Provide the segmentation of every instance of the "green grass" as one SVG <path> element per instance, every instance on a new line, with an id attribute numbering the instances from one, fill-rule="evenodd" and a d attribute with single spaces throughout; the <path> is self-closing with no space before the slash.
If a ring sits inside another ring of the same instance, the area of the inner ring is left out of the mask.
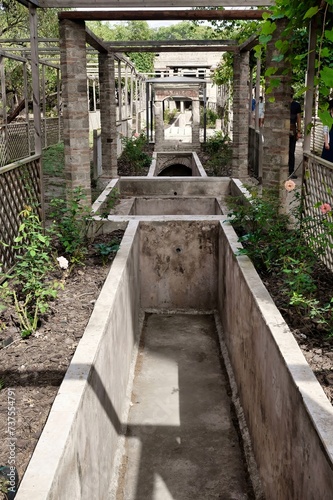
<path id="1" fill-rule="evenodd" d="M 63 177 L 64 165 L 64 143 L 58 143 L 57 145 L 51 146 L 43 151 L 42 156 L 43 172 L 44 174 L 59 177 Z"/>

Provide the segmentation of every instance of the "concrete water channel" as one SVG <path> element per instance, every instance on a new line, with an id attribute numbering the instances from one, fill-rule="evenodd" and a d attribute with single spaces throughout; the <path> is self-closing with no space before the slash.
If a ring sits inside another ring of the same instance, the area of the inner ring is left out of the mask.
<path id="1" fill-rule="evenodd" d="M 168 156 L 161 159 L 156 155 L 149 176 L 114 179 L 93 206 L 95 230 L 107 233 L 116 228 L 125 228 L 124 237 L 84 333 L 60 388 L 17 495 L 18 500 L 96 499 L 101 500 L 177 500 L 204 499 L 331 500 L 333 488 L 333 410 L 292 335 L 248 258 L 237 254 L 240 245 L 226 215 L 226 196 L 247 194 L 239 180 L 227 178 L 208 178 L 194 155 Z M 183 177 L 167 177 L 157 175 L 173 163 L 189 167 L 194 175 Z M 119 193 L 120 202 L 107 218 L 101 216 L 114 189 Z"/>

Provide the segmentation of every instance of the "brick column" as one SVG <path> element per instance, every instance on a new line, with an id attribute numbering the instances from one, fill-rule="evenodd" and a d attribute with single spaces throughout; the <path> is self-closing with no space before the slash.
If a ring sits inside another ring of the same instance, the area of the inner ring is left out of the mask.
<path id="1" fill-rule="evenodd" d="M 99 69 L 100 91 L 100 105 L 101 127 L 102 153 L 102 179 L 103 184 L 107 183 L 110 179 L 118 176 L 117 169 L 117 141 L 116 118 L 115 77 L 114 55 L 110 53 L 99 53 Z"/>
<path id="2" fill-rule="evenodd" d="M 249 107 L 249 89 L 248 85 L 249 73 L 249 51 L 244 52 L 235 52 L 233 68 L 234 73 L 233 88 L 233 147 L 232 170 L 232 176 L 242 179 L 248 177 L 248 145 L 249 125 L 248 121 Z"/>
<path id="3" fill-rule="evenodd" d="M 192 102 L 192 116 L 193 120 L 192 125 L 192 146 L 194 151 L 198 151 L 200 148 L 200 103 L 198 99 L 193 99 Z"/>
<path id="4" fill-rule="evenodd" d="M 155 149 L 157 149 L 163 145 L 165 139 L 164 134 L 163 108 L 163 102 L 160 100 L 155 100 L 154 105 L 154 117 L 150 118 L 155 120 Z"/>
<path id="5" fill-rule="evenodd" d="M 60 20 L 60 53 L 62 80 L 63 124 L 65 159 L 65 174 L 67 189 L 73 189 L 80 186 L 87 196 L 86 204 L 91 205 L 90 159 L 89 140 L 89 120 L 86 63 L 86 42 L 85 25 L 83 21 L 75 22 L 67 20 Z"/>
<path id="6" fill-rule="evenodd" d="M 264 144 L 263 149 L 263 160 L 262 164 L 263 172 L 262 181 L 263 187 L 275 188 L 278 192 L 284 182 L 288 177 L 289 134 L 290 122 L 290 76 L 283 73 L 286 68 L 286 62 L 272 62 L 274 56 L 278 56 L 278 52 L 275 47 L 275 42 L 280 36 L 285 24 L 285 20 L 276 20 L 277 28 L 267 48 L 266 60 L 268 65 L 277 68 L 276 72 L 271 78 L 280 79 L 280 85 L 274 88 L 272 93 L 266 95 L 265 110 Z M 269 86 L 270 78 L 266 79 L 266 86 Z M 284 193 L 284 189 L 280 190 L 280 194 L 283 198 Z"/>

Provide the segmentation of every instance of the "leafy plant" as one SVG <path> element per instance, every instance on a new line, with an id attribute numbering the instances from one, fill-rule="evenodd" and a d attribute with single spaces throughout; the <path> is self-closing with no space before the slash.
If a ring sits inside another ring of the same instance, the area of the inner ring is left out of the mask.
<path id="1" fill-rule="evenodd" d="M 120 245 L 114 240 L 113 240 L 109 243 L 98 243 L 94 245 L 95 248 L 98 254 L 102 257 L 102 261 L 103 265 L 105 265 L 110 255 L 110 254 L 115 253 L 119 250 Z"/>
<path id="2" fill-rule="evenodd" d="M 51 175 L 57 177 L 63 176 L 64 166 L 64 143 L 58 143 L 58 144 L 51 146 L 43 151 L 42 157 L 43 171 L 44 174 Z"/>
<path id="3" fill-rule="evenodd" d="M 10 484 L 9 480 L 4 476 L 2 475 L 0 475 L 0 493 L 1 493 L 6 496 L 3 498 L 7 498 L 8 489 Z"/>
<path id="4" fill-rule="evenodd" d="M 213 136 L 211 136 L 203 146 L 203 151 L 210 157 L 205 163 L 205 169 L 208 175 L 214 176 L 218 176 L 225 175 L 225 168 L 231 165 L 232 155 L 232 149 L 230 139 L 227 135 L 223 135 L 222 131 L 216 131 Z"/>
<path id="5" fill-rule="evenodd" d="M 239 241 L 243 243 L 243 248 L 239 249 L 239 254 L 246 254 L 253 262 L 258 271 L 264 275 L 268 273 L 276 276 L 281 284 L 281 290 L 290 304 L 304 313 L 317 324 L 321 324 L 328 332 L 332 332 L 333 324 L 332 317 L 333 299 L 327 304 L 321 304 L 315 297 L 317 289 L 317 284 L 314 273 L 320 255 L 324 254 L 329 241 L 329 234 L 332 234 L 332 227 L 328 227 L 330 231 L 322 231 L 322 237 L 318 237 L 318 231 L 314 233 L 314 228 L 322 223 L 321 217 L 303 217 L 300 200 L 298 204 L 293 203 L 294 209 L 288 214 L 282 212 L 278 199 L 269 189 L 260 194 L 256 188 L 248 188 L 251 195 L 249 200 L 234 198 L 229 201 L 230 213 L 229 220 L 234 227 L 239 237 Z M 326 224 L 333 224 L 326 220 Z"/>
<path id="6" fill-rule="evenodd" d="M 142 133 L 137 136 L 133 136 L 130 138 L 122 137 L 123 150 L 120 158 L 125 161 L 129 163 L 133 168 L 136 175 L 142 172 L 145 168 L 149 168 L 151 162 L 151 158 L 149 154 L 145 152 L 147 141 L 145 134 Z"/>
<path id="7" fill-rule="evenodd" d="M 101 213 L 101 217 L 103 218 L 107 218 L 110 213 L 110 211 L 114 209 L 115 207 L 119 202 L 120 197 L 120 193 L 118 189 L 117 188 L 113 188 L 105 201 L 102 206 Z"/>
<path id="8" fill-rule="evenodd" d="M 206 124 L 207 128 L 215 128 L 216 124 L 216 120 L 218 119 L 218 115 L 215 111 L 210 108 L 207 108 L 206 111 Z M 200 126 L 203 127 L 204 121 L 204 111 L 202 107 L 200 110 Z"/>
<path id="9" fill-rule="evenodd" d="M 174 110 L 166 109 L 165 108 L 164 115 L 164 123 L 167 125 L 171 124 L 174 119 L 176 116 L 178 112 L 178 109 L 172 109 Z"/>
<path id="10" fill-rule="evenodd" d="M 18 230 L 18 234 L 14 240 L 14 245 L 12 245 L 17 257 L 16 265 L 10 275 L 1 277 L 8 279 L 0 286 L 1 298 L 3 302 L 10 302 L 14 304 L 21 330 L 22 337 L 28 336 L 36 330 L 38 322 L 40 316 L 46 313 L 49 307 L 49 301 L 56 297 L 59 283 L 49 280 L 48 275 L 52 268 L 53 264 L 51 253 L 51 237 L 43 233 L 43 228 L 40 220 L 31 207 L 26 207 L 20 214 L 23 220 Z"/>
<path id="11" fill-rule="evenodd" d="M 90 210 L 84 205 L 85 195 L 81 187 L 77 187 L 72 192 L 68 192 L 66 199 L 62 199 L 56 198 L 51 200 L 50 205 L 50 216 L 53 220 L 50 231 L 57 239 L 60 244 L 62 252 L 70 256 L 72 263 L 79 263 L 83 258 L 86 252 L 86 248 L 88 227 L 88 221 L 90 218 Z"/>
<path id="12" fill-rule="evenodd" d="M 290 305 L 294 306 L 300 310 L 304 316 L 307 316 L 314 321 L 317 325 L 322 325 L 328 332 L 329 336 L 333 336 L 333 297 L 330 302 L 324 305 L 320 305 L 319 301 L 313 298 L 308 298 L 300 294 L 294 292 L 290 300 Z"/>

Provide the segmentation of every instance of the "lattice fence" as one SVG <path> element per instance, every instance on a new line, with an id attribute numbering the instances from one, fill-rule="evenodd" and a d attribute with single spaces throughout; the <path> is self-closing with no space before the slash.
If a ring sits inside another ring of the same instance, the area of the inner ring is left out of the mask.
<path id="1" fill-rule="evenodd" d="M 322 214 L 318 205 L 328 203 L 333 209 L 333 164 L 318 157 L 312 154 L 305 155 L 305 173 L 303 189 L 304 189 L 304 214 L 317 223 L 313 225 L 311 236 L 319 240 L 325 235 L 328 239 L 328 243 L 326 253 L 321 258 L 328 268 L 333 270 L 333 231 L 328 228 L 325 222 L 330 215 Z"/>
<path id="2" fill-rule="evenodd" d="M 0 168 L 4 166 L 28 157 L 35 152 L 34 125 L 33 119 L 28 122 L 14 122 L 8 125 L 2 126 L 0 132 Z M 48 118 L 43 120 L 41 124 L 42 146 L 44 148 L 57 144 L 62 140 L 63 134 L 62 121 L 57 118 Z"/>
<path id="3" fill-rule="evenodd" d="M 20 214 L 26 205 L 37 207 L 41 207 L 41 160 L 39 156 L 35 156 L 19 162 L 0 168 L 0 250 L 0 269 L 1 273 L 5 273 L 9 271 L 14 264 L 16 254 L 13 249 L 14 240 L 18 233 L 18 229 L 21 222 Z M 2 245 L 3 241 L 7 245 Z"/>

